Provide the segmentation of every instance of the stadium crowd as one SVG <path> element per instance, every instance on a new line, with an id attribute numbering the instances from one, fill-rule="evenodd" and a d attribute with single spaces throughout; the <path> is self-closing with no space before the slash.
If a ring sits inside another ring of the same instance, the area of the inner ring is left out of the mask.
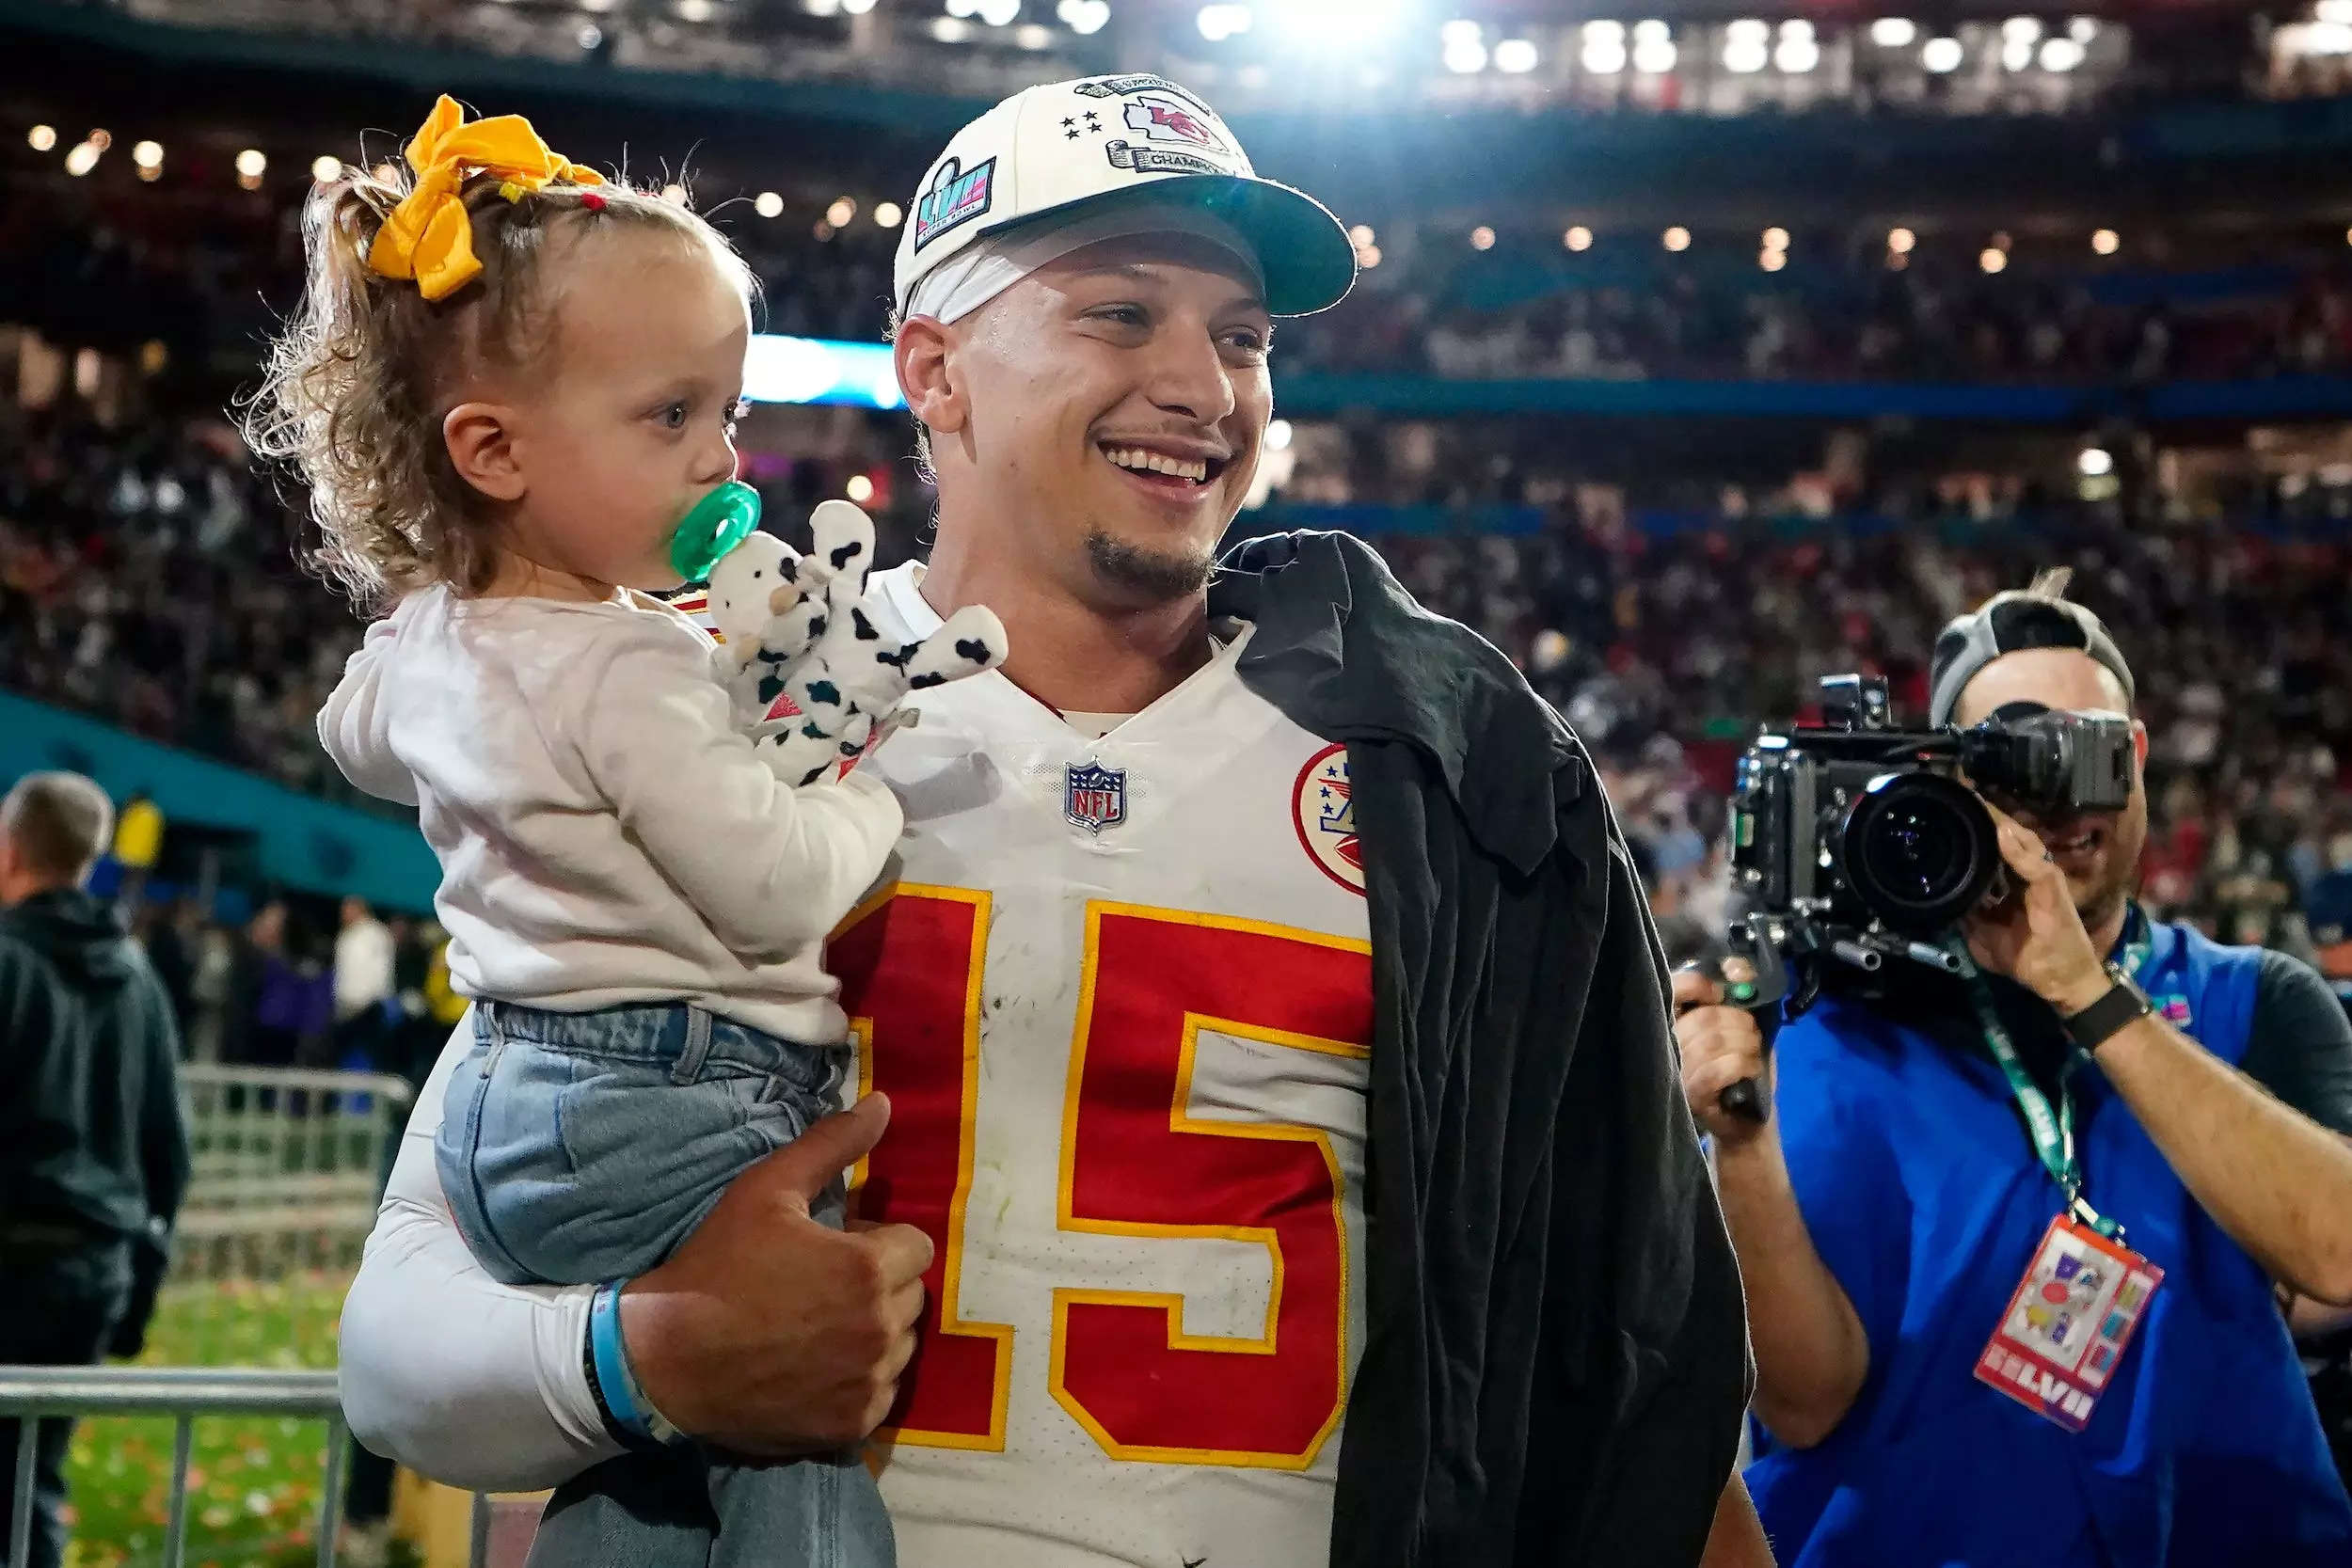
<path id="1" fill-rule="evenodd" d="M 2076 594 L 2107 619 L 2139 672 L 2142 709 L 2152 730 L 2149 896 L 2232 939 L 2302 948 L 2301 897 L 2323 873 L 2352 863 L 2352 649 L 2342 638 L 2352 535 L 2283 534 L 2210 525 L 2129 528 L 2089 507 L 1985 523 L 1937 509 L 1802 522 L 1704 515 L 1642 520 L 1610 509 L 1581 515 L 1572 494 L 1556 500 L 1532 535 L 1396 536 L 1383 544 L 1414 592 L 1509 651 L 1603 757 L 1662 903 L 1717 914 L 1727 885 L 1722 839 L 1730 762 L 1757 723 L 1804 712 L 1819 676 L 1850 669 L 1886 673 L 1902 713 L 1923 712 L 1925 657 L 1944 619 L 2050 563 L 2076 567 Z M 312 719 L 359 634 L 351 608 L 293 564 L 289 514 L 222 421 L 201 419 L 121 433 L 44 419 L 9 432 L 0 473 L 0 662 L 8 687 L 335 799 L 354 799 L 315 743 Z M 895 556 L 920 546 L 920 492 L 886 518 L 885 548 Z"/>
<path id="2" fill-rule="evenodd" d="M 1458 228 L 1427 224 L 1379 234 L 1380 265 L 1335 309 L 1281 326 L 1278 353 L 1285 369 L 1482 379 L 1908 380 L 2142 384 L 2163 378 L 2229 379 L 2346 371 L 2352 357 L 2352 263 L 2277 239 L 2217 266 L 2081 268 L 2026 260 L 1989 276 L 1972 248 L 1948 240 L 1895 257 L 1808 236 L 1782 269 L 1760 271 L 1748 236 L 1704 235 L 1688 253 L 1665 253 L 1654 235 L 1603 235 L 1586 255 L 1565 252 L 1557 234 L 1515 234 L 1476 250 Z M 299 207 L 237 211 L 193 202 L 155 211 L 87 203 L 71 221 L 15 230 L 0 215 L 0 297 L 39 302 L 30 322 L 59 341 L 129 350 L 153 341 L 189 362 L 214 352 L 246 354 L 298 285 Z M 764 220 L 743 200 L 717 201 L 711 215 L 736 240 L 762 284 L 764 330 L 796 336 L 870 341 L 884 335 L 895 231 L 861 214 L 850 227 Z"/>

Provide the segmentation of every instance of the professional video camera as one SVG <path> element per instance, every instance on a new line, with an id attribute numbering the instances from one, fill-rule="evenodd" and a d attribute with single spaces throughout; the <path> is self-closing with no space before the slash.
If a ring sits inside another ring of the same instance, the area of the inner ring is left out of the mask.
<path id="1" fill-rule="evenodd" d="M 2011 708 L 1968 729 L 1905 731 L 1891 729 L 1885 681 L 1848 673 L 1822 680 L 1823 722 L 1761 736 L 1740 762 L 1733 807 L 1732 851 L 1736 891 L 1745 905 L 1742 936 L 1759 958 L 1830 958 L 1874 972 L 1891 956 L 1953 972 L 1960 961 L 1938 941 L 1985 895 L 2002 864 L 1993 820 L 1970 784 L 2044 816 L 2121 809 L 2130 800 L 2135 739 L 2127 718 Z"/>

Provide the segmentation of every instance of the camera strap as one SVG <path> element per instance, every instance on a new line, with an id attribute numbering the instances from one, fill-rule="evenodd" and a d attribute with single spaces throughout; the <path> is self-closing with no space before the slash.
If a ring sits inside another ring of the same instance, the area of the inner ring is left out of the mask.
<path id="1" fill-rule="evenodd" d="M 2085 1057 L 2072 1046 L 2059 1073 L 2056 1112 L 2026 1069 L 2006 1026 L 2000 1021 L 1991 989 L 1962 939 L 1956 934 L 1947 944 L 1959 964 L 1987 1045 L 2001 1069 L 2023 1113 L 2039 1160 L 2065 1195 L 2069 1212 L 2106 1239 L 2122 1241 L 2122 1226 L 2098 1213 L 2083 1196 L 2083 1176 L 2075 1147 L 2071 1078 Z M 2125 947 L 2122 960 L 2136 975 L 2150 953 L 2146 940 L 2135 940 Z"/>

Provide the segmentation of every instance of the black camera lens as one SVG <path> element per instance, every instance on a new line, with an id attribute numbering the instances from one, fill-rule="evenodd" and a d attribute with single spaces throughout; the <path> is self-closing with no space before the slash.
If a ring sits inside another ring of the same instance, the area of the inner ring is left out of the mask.
<path id="1" fill-rule="evenodd" d="M 1955 922 L 1979 900 L 1999 860 L 1993 824 L 1983 806 L 1967 789 L 1949 778 L 1925 771 L 1886 774 L 1871 782 L 1848 813 L 1838 851 L 1850 888 L 1888 927 L 1913 934 L 1929 935 Z"/>

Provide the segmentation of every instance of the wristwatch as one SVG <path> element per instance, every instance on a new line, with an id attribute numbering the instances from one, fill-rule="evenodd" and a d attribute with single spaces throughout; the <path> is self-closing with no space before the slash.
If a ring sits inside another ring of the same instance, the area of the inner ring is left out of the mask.
<path id="1" fill-rule="evenodd" d="M 2101 1044 L 2138 1019 L 2155 1011 L 2153 1002 L 2121 965 L 2110 960 L 2105 967 L 2113 984 L 2107 991 L 2089 1006 L 2061 1020 L 2062 1026 L 2074 1045 L 2087 1053 L 2094 1053 Z"/>

